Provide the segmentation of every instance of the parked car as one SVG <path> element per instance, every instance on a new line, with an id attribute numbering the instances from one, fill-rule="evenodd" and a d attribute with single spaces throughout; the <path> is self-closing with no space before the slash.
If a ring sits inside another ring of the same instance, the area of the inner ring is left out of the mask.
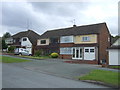
<path id="1" fill-rule="evenodd" d="M 14 52 L 15 55 L 32 55 L 28 53 L 30 52 L 29 51 L 23 48 L 16 48 Z"/>

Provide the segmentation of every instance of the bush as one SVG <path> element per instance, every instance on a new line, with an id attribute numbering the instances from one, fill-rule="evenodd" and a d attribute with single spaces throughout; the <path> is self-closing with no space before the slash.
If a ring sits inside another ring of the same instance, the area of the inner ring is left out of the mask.
<path id="1" fill-rule="evenodd" d="M 14 46 L 10 46 L 9 48 L 8 46 L 8 52 L 13 53 L 15 48 Z"/>
<path id="2" fill-rule="evenodd" d="M 42 54 L 42 50 L 36 50 L 35 52 L 35 56 L 41 56 Z"/>
<path id="3" fill-rule="evenodd" d="M 51 57 L 53 58 L 57 58 L 59 56 L 58 53 L 51 53 Z"/>

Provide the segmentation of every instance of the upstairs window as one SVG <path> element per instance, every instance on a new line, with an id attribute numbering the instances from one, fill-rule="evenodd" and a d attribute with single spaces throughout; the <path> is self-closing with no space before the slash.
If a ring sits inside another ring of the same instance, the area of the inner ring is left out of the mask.
<path id="1" fill-rule="evenodd" d="M 46 40 L 41 40 L 40 44 L 46 44 Z"/>
<path id="2" fill-rule="evenodd" d="M 58 43 L 58 38 L 50 38 L 51 43 Z"/>
<path id="3" fill-rule="evenodd" d="M 60 39 L 60 43 L 72 43 L 73 41 L 73 36 L 62 36 Z"/>
<path id="4" fill-rule="evenodd" d="M 90 37 L 86 36 L 87 37 L 82 37 L 82 41 L 86 41 L 84 42 L 89 41 L 90 41 Z"/>
<path id="5" fill-rule="evenodd" d="M 23 38 L 23 41 L 27 41 L 27 38 Z"/>

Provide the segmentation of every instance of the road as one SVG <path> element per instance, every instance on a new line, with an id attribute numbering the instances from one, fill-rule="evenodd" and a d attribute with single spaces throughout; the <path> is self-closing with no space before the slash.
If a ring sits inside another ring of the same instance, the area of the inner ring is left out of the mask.
<path id="1" fill-rule="evenodd" d="M 16 66 L 17 65 L 11 64 L 3 64 L 2 67 L 3 71 L 2 72 L 2 87 L 5 88 L 107 88 L 107 87 L 99 85 L 96 85 L 89 83 L 73 80 L 60 77 L 50 75 L 38 72 L 33 71 L 31 70 Z"/>

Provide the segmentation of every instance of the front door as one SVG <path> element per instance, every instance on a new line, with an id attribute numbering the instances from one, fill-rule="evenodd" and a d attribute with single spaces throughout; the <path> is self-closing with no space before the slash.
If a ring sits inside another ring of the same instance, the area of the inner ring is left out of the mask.
<path id="1" fill-rule="evenodd" d="M 78 47 L 74 47 L 73 50 L 73 55 L 72 59 L 83 59 L 83 48 Z"/>

